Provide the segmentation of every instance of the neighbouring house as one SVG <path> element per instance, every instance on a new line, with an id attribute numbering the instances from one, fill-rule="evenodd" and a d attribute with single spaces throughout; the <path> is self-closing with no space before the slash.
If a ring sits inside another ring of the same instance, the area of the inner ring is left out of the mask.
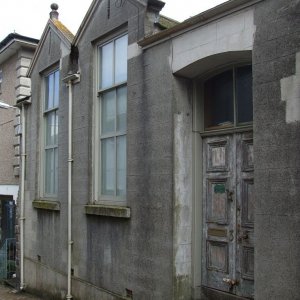
<path id="1" fill-rule="evenodd" d="M 21 287 L 52 299 L 281 299 L 299 299 L 300 263 L 300 207 L 299 202 L 300 182 L 300 91 L 299 87 L 300 65 L 300 4 L 298 0 L 231 0 L 179 23 L 159 15 L 164 3 L 158 0 L 94 0 L 74 37 L 58 19 L 57 5 L 52 3 L 50 16 L 28 72 L 32 85 L 31 104 L 23 106 L 26 122 L 26 165 L 24 185 L 24 251 Z"/>
<path id="2" fill-rule="evenodd" d="M 16 33 L 11 33 L 5 39 L 0 42 L 0 279 L 5 279 L 11 276 L 15 271 L 14 265 L 15 257 L 15 222 L 16 204 L 18 199 L 20 171 L 20 139 L 21 131 L 19 110 L 13 107 L 18 99 L 24 98 L 30 94 L 30 79 L 26 75 L 32 57 L 39 40 L 29 37 L 20 35 Z"/>

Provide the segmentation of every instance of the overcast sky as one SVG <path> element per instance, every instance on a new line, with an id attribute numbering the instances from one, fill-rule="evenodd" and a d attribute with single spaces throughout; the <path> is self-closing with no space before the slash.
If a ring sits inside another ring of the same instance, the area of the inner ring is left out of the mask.
<path id="1" fill-rule="evenodd" d="M 7 1 L 1 0 L 2 4 L 0 4 L 1 9 L 0 28 L 0 42 L 10 33 L 15 32 L 27 36 L 39 39 L 47 22 L 49 17 L 50 7 L 51 3 L 56 2 L 59 6 L 59 18 L 61 22 L 68 27 L 71 32 L 75 34 L 88 9 L 89 6 L 93 0 L 9 0 Z M 219 4 L 226 1 L 224 0 L 163 0 L 166 4 L 161 13 L 171 18 L 181 21 Z"/>

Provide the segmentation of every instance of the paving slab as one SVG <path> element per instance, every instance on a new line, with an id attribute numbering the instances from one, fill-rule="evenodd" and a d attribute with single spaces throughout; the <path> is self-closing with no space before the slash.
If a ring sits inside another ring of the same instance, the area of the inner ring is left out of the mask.
<path id="1" fill-rule="evenodd" d="M 24 292 L 19 292 L 15 289 L 10 287 L 3 284 L 0 284 L 0 300 L 43 300 L 43 299 L 32 295 Z"/>

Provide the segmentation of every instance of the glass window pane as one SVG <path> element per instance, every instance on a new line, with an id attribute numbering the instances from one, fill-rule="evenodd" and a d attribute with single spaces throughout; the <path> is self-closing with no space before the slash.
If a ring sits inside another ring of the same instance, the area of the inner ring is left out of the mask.
<path id="1" fill-rule="evenodd" d="M 206 81 L 204 87 L 204 105 L 205 115 L 204 117 L 205 121 L 205 128 L 219 126 L 232 126 L 234 122 L 233 92 L 233 74 L 232 70 L 222 73 Z"/>
<path id="2" fill-rule="evenodd" d="M 238 123 L 253 122 L 253 106 L 252 83 L 252 66 L 244 66 L 236 69 L 236 83 L 235 87 L 236 87 L 237 110 L 237 117 Z"/>
<path id="3" fill-rule="evenodd" d="M 117 90 L 117 131 L 125 131 L 127 126 L 127 87 L 122 87 Z"/>
<path id="4" fill-rule="evenodd" d="M 109 195 L 114 196 L 115 194 L 115 138 L 109 138 L 107 139 L 103 139 L 101 142 L 101 191 L 102 195 Z"/>
<path id="5" fill-rule="evenodd" d="M 103 94 L 101 99 L 102 103 L 101 112 L 101 130 L 102 134 L 103 134 L 116 131 L 115 130 L 115 124 L 116 106 L 115 95 L 116 91 L 114 90 Z"/>
<path id="6" fill-rule="evenodd" d="M 57 145 L 58 143 L 58 112 L 56 109 L 55 114 L 55 119 L 54 134 L 54 144 Z"/>
<path id="7" fill-rule="evenodd" d="M 128 39 L 127 35 L 125 35 L 115 41 L 115 83 L 118 83 L 123 82 L 127 80 L 127 51 Z"/>
<path id="8" fill-rule="evenodd" d="M 55 144 L 56 143 L 56 139 L 58 128 L 56 113 L 54 110 L 53 112 L 49 113 L 47 113 L 45 117 L 46 119 L 46 130 L 45 134 L 46 140 L 46 146 L 50 146 Z"/>
<path id="9" fill-rule="evenodd" d="M 53 90 L 54 96 L 54 102 L 53 106 L 56 107 L 58 107 L 59 103 L 59 71 L 56 71 L 54 74 L 54 92 Z"/>
<path id="10" fill-rule="evenodd" d="M 113 85 L 113 52 L 114 54 L 113 47 L 114 47 L 112 42 L 101 48 L 101 60 L 100 83 L 100 88 L 103 89 L 109 87 Z"/>
<path id="11" fill-rule="evenodd" d="M 117 138 L 117 195 L 120 196 L 126 196 L 126 136 L 121 136 Z"/>
<path id="12" fill-rule="evenodd" d="M 57 194 L 58 186 L 58 149 L 57 147 L 53 149 L 54 153 L 54 171 L 53 178 L 54 176 L 53 180 L 54 184 L 53 190 L 53 194 Z"/>
<path id="13" fill-rule="evenodd" d="M 54 93 L 53 95 L 54 87 L 54 75 L 53 73 L 46 77 L 46 93 L 45 106 L 46 110 L 53 108 L 54 102 Z"/>
<path id="14" fill-rule="evenodd" d="M 48 194 L 53 194 L 54 184 L 53 178 L 54 172 L 54 153 L 53 149 L 49 149 L 45 151 L 45 193 Z"/>

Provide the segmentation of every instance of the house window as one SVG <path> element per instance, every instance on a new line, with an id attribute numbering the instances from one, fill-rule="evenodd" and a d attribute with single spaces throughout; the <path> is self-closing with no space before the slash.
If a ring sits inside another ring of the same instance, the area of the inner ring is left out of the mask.
<path id="1" fill-rule="evenodd" d="M 98 88 L 99 114 L 97 143 L 98 151 L 97 182 L 96 182 L 98 198 L 103 201 L 123 202 L 126 198 L 126 142 L 127 120 L 127 57 L 128 35 L 123 35 L 112 40 L 98 48 L 99 60 L 99 77 Z"/>
<path id="2" fill-rule="evenodd" d="M 245 125 L 252 122 L 253 118 L 252 87 L 252 68 L 250 64 L 245 66 L 235 67 L 206 80 L 204 84 L 204 110 L 205 114 L 204 117 L 205 129 L 212 129 L 225 128 L 235 126 Z"/>
<path id="3" fill-rule="evenodd" d="M 58 118 L 59 96 L 59 71 L 57 70 L 45 76 L 45 98 L 43 115 L 44 121 L 44 141 L 43 145 L 44 159 L 44 177 L 44 196 L 53 197 L 57 195 L 58 177 Z"/>

